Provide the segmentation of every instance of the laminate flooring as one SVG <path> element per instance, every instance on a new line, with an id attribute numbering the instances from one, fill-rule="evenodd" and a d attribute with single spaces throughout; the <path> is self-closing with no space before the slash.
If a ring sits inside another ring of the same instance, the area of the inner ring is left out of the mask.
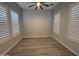
<path id="1" fill-rule="evenodd" d="M 49 37 L 47 38 L 25 38 L 21 40 L 18 44 L 15 44 L 17 45 L 13 47 L 6 55 L 13 56 L 74 56 L 76 55 L 71 52 L 57 41 L 54 39 Z"/>

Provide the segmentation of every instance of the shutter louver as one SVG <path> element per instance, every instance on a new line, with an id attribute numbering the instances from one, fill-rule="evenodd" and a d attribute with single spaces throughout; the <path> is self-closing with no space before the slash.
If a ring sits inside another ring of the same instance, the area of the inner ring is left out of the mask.
<path id="1" fill-rule="evenodd" d="M 79 40 L 79 3 L 74 4 L 72 5 L 71 18 L 71 35 L 72 39 L 76 39 Z"/>
<path id="2" fill-rule="evenodd" d="M 9 32 L 8 21 L 7 12 L 7 8 L 3 7 L 5 6 L 0 5 L 0 41 L 1 39 L 5 39 L 5 38 L 9 37 Z"/>

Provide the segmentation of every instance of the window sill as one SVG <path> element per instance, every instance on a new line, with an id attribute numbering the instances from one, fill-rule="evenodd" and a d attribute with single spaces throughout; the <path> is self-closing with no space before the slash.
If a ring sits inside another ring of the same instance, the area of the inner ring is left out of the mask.
<path id="1" fill-rule="evenodd" d="M 14 33 L 12 37 L 14 38 L 18 36 L 20 33 L 18 32 L 16 33 Z"/>

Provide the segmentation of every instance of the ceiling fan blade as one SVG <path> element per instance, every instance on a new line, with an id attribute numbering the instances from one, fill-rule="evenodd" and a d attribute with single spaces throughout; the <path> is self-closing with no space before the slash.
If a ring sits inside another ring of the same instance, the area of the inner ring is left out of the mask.
<path id="1" fill-rule="evenodd" d="M 45 4 L 42 3 L 43 6 L 49 7 L 49 5 Z"/>
<path id="2" fill-rule="evenodd" d="M 27 2 L 30 3 L 35 3 L 33 2 Z"/>
<path id="3" fill-rule="evenodd" d="M 38 2 L 27 2 L 31 4 L 36 4 Z"/>
<path id="4" fill-rule="evenodd" d="M 37 10 L 37 6 L 36 5 L 35 10 Z"/>
<path id="5" fill-rule="evenodd" d="M 55 4 L 51 4 L 49 5 L 53 5 Z"/>
<path id="6" fill-rule="evenodd" d="M 42 3 L 47 3 L 45 2 L 39 2 Z"/>
<path id="7" fill-rule="evenodd" d="M 43 8 L 44 7 L 40 6 L 41 10 L 43 10 Z"/>
<path id="8" fill-rule="evenodd" d="M 35 4 L 28 6 L 29 7 L 33 7 L 34 5 Z"/>

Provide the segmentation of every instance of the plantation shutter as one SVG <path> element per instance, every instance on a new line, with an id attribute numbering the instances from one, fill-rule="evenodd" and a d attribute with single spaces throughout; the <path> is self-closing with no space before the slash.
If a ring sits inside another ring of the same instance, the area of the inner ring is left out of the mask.
<path id="1" fill-rule="evenodd" d="M 71 35 L 72 39 L 76 39 L 79 40 L 79 3 L 74 3 L 76 4 L 72 4 L 72 6 L 71 11 L 72 9 L 71 14 Z"/>
<path id="2" fill-rule="evenodd" d="M 8 16 L 7 12 L 8 13 L 6 6 L 5 8 L 1 3 L 0 6 L 0 40 L 4 39 L 8 37 L 9 37 L 9 30 L 8 23 L 8 19 L 7 14 Z"/>

